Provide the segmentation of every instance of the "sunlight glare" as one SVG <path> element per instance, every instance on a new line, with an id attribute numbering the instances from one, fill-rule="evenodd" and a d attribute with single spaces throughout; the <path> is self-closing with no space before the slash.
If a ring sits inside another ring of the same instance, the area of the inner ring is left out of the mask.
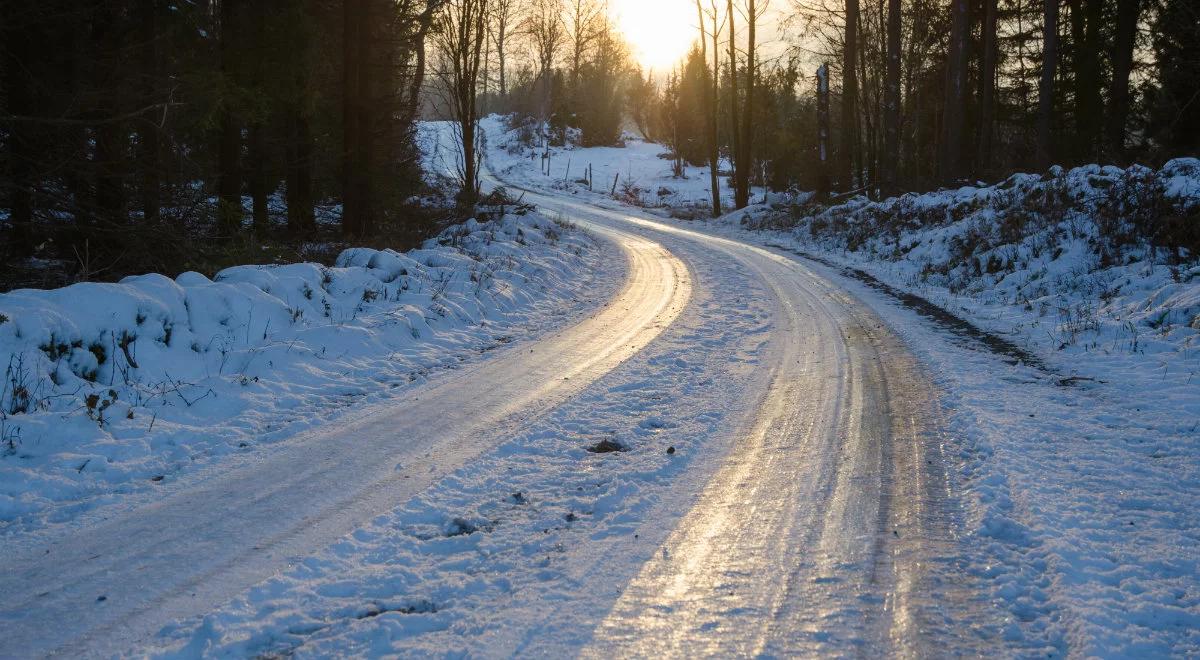
<path id="1" fill-rule="evenodd" d="M 694 42 L 698 42 L 697 16 L 694 2 L 687 0 L 613 0 L 612 7 L 620 26 L 621 31 L 630 46 L 633 55 L 644 71 L 654 70 L 656 74 L 664 73 L 682 60 Z"/>

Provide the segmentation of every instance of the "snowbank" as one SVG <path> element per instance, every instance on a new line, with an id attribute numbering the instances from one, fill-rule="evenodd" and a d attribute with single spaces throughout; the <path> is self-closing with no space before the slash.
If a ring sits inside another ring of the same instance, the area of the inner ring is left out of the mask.
<path id="1" fill-rule="evenodd" d="M 22 290 L 0 295 L 0 364 L 5 370 L 0 389 L 0 530 L 18 521 L 68 518 L 84 508 L 168 478 L 197 463 L 283 437 L 319 424 L 354 402 L 423 378 L 430 370 L 459 364 L 464 355 L 512 340 L 513 335 L 556 323 L 581 304 L 579 292 L 615 267 L 603 265 L 590 236 L 534 213 L 486 222 L 469 220 L 406 254 L 368 249 L 347 249 L 332 269 L 316 264 L 234 267 L 209 278 L 194 272 L 173 279 L 160 275 L 133 276 L 115 284 L 82 283 L 56 290 Z"/>
<path id="2" fill-rule="evenodd" d="M 1019 174 L 998 185 L 907 195 L 874 203 L 861 198 L 792 220 L 761 209 L 740 216 L 753 228 L 790 226 L 790 242 L 831 255 L 883 280 L 929 297 L 939 304 L 1045 351 L 1109 355 L 1122 353 L 1144 355 L 1184 353 L 1200 340 L 1200 260 L 1194 252 L 1200 233 L 1200 160 L 1176 159 L 1157 171 L 1138 166 L 1125 169 L 1092 165 L 1064 172 L 1056 168 L 1047 176 Z"/>

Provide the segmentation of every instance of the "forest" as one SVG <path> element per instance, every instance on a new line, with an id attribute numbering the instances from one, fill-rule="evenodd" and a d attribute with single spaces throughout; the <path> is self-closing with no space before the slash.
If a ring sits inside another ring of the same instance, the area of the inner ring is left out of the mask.
<path id="1" fill-rule="evenodd" d="M 824 197 L 862 194 L 873 198 L 1090 162 L 1156 164 L 1200 149 L 1200 12 L 1193 0 L 844 0 L 696 0 L 694 49 L 671 71 L 641 71 L 602 0 L 106 0 L 2 0 L 0 14 L 0 224 L 5 288 L 113 278 L 144 271 L 212 270 L 249 260 L 321 259 L 347 243 L 409 247 L 453 218 L 465 217 L 480 194 L 480 116 L 499 111 L 527 130 L 530 142 L 617 145 L 631 133 L 666 144 L 675 163 L 707 164 L 734 183 L 734 200 L 721 200 L 714 184 L 713 213 L 747 205 L 754 184 L 777 190 L 815 190 Z M 452 119 L 459 128 L 458 191 L 431 190 L 420 173 L 416 126 L 423 119 Z M 782 15 L 783 45 L 765 53 L 757 28 L 768 8 Z"/>

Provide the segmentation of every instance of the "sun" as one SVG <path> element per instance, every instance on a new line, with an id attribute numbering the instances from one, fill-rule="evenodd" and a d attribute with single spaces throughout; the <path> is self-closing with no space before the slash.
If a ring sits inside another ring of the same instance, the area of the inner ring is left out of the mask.
<path id="1" fill-rule="evenodd" d="M 697 17 L 694 2 L 687 0 L 613 0 L 612 7 L 622 33 L 629 44 L 633 55 L 645 71 L 653 70 L 657 73 L 665 72 L 678 64 L 698 38 Z"/>

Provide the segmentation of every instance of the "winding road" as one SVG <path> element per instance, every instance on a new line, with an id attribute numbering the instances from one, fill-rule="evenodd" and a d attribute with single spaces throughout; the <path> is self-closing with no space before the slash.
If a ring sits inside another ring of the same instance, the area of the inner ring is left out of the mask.
<path id="1" fill-rule="evenodd" d="M 600 209 L 562 196 L 527 192 L 532 201 L 562 213 L 620 248 L 628 263 L 628 279 L 617 295 L 588 318 L 547 338 L 508 346 L 472 368 L 439 374 L 400 403 L 366 409 L 332 428 L 308 433 L 217 475 L 171 484 L 158 501 L 97 522 L 56 531 L 6 549 L 0 581 L 0 657 L 107 656 L 138 648 L 168 622 L 209 612 L 310 552 L 326 547 L 374 516 L 410 499 L 528 423 L 554 409 L 653 343 L 691 304 L 694 290 L 718 284 L 694 279 L 698 262 L 749 272 L 772 293 L 771 343 L 760 387 L 731 395 L 752 412 L 736 425 L 723 463 L 713 471 L 663 547 L 675 560 L 648 559 L 596 627 L 584 656 L 881 654 L 934 655 L 949 637 L 968 653 L 975 641 L 961 632 L 979 612 L 975 587 L 938 558 L 954 554 L 955 509 L 943 470 L 937 392 L 902 344 L 868 307 L 796 257 L 670 225 L 632 213 Z M 332 439 L 355 437 L 354 453 Z M 734 301 L 733 292 L 713 291 L 712 299 Z"/>
<path id="2" fill-rule="evenodd" d="M 664 544 L 669 561 L 648 561 L 595 631 L 584 657 L 773 657 L 863 653 L 917 657 L 984 654 L 988 648 L 976 633 L 993 622 L 978 584 L 945 563 L 959 553 L 955 509 L 943 466 L 943 428 L 936 389 L 903 344 L 866 305 L 792 255 L 651 220 L 634 213 L 603 210 L 565 198 L 525 191 L 535 202 L 600 226 L 639 227 L 687 260 L 716 259 L 751 272 L 771 290 L 774 305 L 772 367 L 754 414 L 745 419 L 724 462 Z"/>

